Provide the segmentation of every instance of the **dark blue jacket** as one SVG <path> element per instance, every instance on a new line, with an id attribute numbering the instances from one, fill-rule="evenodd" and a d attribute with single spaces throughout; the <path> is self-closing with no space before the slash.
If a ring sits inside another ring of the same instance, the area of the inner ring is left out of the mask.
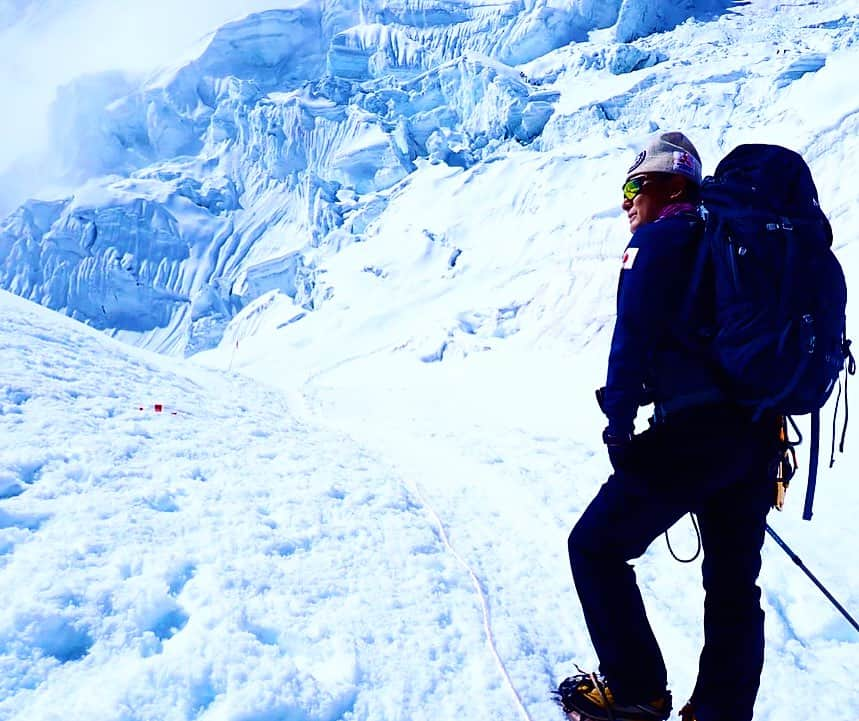
<path id="1" fill-rule="evenodd" d="M 697 302 L 690 303 L 690 282 L 695 270 L 701 236 L 701 220 L 691 214 L 681 214 L 646 224 L 634 232 L 625 254 L 617 293 L 617 317 L 611 345 L 606 386 L 603 391 L 602 407 L 609 419 L 609 431 L 616 436 L 631 432 L 638 407 L 654 401 L 659 408 L 674 405 L 696 405 L 699 399 L 710 403 L 719 393 L 713 366 L 703 350 L 700 333 L 710 325 L 714 310 L 706 292 L 696 292 Z"/>

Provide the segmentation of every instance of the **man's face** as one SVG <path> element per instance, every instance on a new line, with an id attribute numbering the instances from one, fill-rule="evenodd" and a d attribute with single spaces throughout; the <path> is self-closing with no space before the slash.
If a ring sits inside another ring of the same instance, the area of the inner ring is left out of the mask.
<path id="1" fill-rule="evenodd" d="M 645 175 L 641 175 L 632 177 L 625 185 L 622 206 L 628 217 L 630 232 L 633 233 L 640 227 L 657 219 L 662 211 L 671 201 L 668 190 L 668 185 L 664 178 Z M 629 199 L 629 196 L 634 193 L 633 197 Z"/>

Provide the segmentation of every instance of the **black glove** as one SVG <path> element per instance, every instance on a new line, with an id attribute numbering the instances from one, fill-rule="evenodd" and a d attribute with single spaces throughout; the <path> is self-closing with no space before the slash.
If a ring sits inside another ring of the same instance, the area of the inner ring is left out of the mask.
<path id="1" fill-rule="evenodd" d="M 598 405 L 601 411 L 605 414 L 606 412 L 604 406 L 605 386 L 595 389 L 595 394 Z"/>
<path id="2" fill-rule="evenodd" d="M 628 466 L 630 460 L 633 440 L 633 436 L 632 432 L 619 433 L 609 426 L 604 429 L 602 436 L 603 441 L 606 445 L 610 460 L 615 471 L 620 470 Z"/>

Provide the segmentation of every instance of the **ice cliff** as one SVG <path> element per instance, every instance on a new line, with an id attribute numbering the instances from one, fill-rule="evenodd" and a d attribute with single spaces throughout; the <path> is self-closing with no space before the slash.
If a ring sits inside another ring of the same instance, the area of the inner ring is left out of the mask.
<path id="1" fill-rule="evenodd" d="M 302 312 L 320 308 L 336 291 L 325 278 L 325 258 L 363 239 L 363 230 L 381 216 L 392 194 L 425 164 L 467 169 L 527 148 L 545 153 L 583 135 L 611 133 L 631 92 L 646 98 L 649 80 L 635 74 L 668 58 L 649 35 L 692 18 L 712 18 L 734 3 L 718 0 L 677 3 L 652 0 L 514 0 L 489 4 L 472 0 L 309 0 L 228 23 L 190 49 L 184 58 L 144 79 L 115 71 L 81 78 L 60 90 L 51 114 L 53 146 L 50 154 L 57 178 L 76 189 L 58 200 L 29 200 L 0 222 L 0 286 L 93 325 L 164 351 L 190 353 L 216 345 L 231 319 L 263 294 L 281 293 Z M 592 80 L 605 75 L 637 79 L 620 85 L 614 97 L 596 97 Z M 813 62 L 785 67 L 784 83 L 814 71 Z M 630 126 L 651 128 L 655 121 L 638 116 Z"/>

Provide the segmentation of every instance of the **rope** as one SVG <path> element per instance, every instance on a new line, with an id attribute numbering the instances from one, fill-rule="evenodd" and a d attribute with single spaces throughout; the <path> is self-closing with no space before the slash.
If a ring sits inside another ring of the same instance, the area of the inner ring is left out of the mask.
<path id="1" fill-rule="evenodd" d="M 835 407 L 832 420 L 832 437 L 830 459 L 829 467 L 832 468 L 835 462 L 836 438 L 837 432 L 837 416 L 839 408 L 841 396 L 842 396 L 842 384 L 839 376 L 838 387 L 838 391 L 835 403 Z"/>
<path id="2" fill-rule="evenodd" d="M 672 548 L 668 532 L 668 530 L 665 531 L 665 537 L 668 548 L 671 554 L 676 561 L 683 563 L 691 563 L 697 559 L 702 549 L 702 541 L 699 527 L 696 519 L 693 513 L 689 513 L 696 534 L 697 542 L 697 548 L 695 554 L 690 558 L 686 559 L 682 559 L 677 556 Z"/>
<path id="3" fill-rule="evenodd" d="M 484 632 L 490 649 L 500 673 L 514 698 L 518 710 L 524 721 L 534 721 L 527 710 L 521 697 L 515 686 L 497 649 L 491 625 L 491 617 L 489 605 L 481 584 L 476 574 L 472 568 L 456 550 L 452 545 L 441 518 L 420 491 L 416 483 L 411 485 L 411 490 L 426 510 L 436 527 L 443 545 L 467 573 L 479 598 L 482 610 Z"/>
<path id="4" fill-rule="evenodd" d="M 845 406 L 844 423 L 841 436 L 839 450 L 843 454 L 845 445 L 847 428 L 849 416 L 849 408 L 847 394 L 848 379 L 850 375 L 855 375 L 857 370 L 855 358 L 850 350 L 850 341 L 846 343 L 847 359 L 847 370 L 844 381 L 844 394 Z"/>
<path id="5" fill-rule="evenodd" d="M 436 528 L 443 545 L 465 571 L 468 575 L 480 601 L 484 631 L 492 656 L 505 683 L 513 696 L 518 712 L 525 721 L 534 721 L 524 704 L 521 696 L 517 690 L 507 669 L 497 649 L 494 634 L 492 630 L 489 604 L 478 577 L 472 568 L 452 545 L 444 525 L 440 517 L 421 491 L 419 485 L 415 482 L 410 483 L 402 479 L 402 484 L 412 493 L 427 512 Z M 387 349 L 386 345 L 369 353 L 349 359 L 343 362 L 375 354 Z M 306 384 L 328 370 L 340 365 L 320 371 L 306 380 Z M 307 407 L 304 395 L 300 394 L 298 398 Z M 310 413 L 314 415 L 314 410 L 310 408 Z"/>

